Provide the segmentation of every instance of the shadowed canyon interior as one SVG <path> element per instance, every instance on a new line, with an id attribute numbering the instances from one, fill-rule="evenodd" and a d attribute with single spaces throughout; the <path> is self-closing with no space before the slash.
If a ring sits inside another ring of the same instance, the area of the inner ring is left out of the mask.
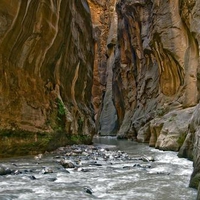
<path id="1" fill-rule="evenodd" d="M 179 156 L 191 159 L 194 163 L 194 169 L 189 186 L 197 188 L 200 180 L 200 106 L 199 102 L 200 76 L 200 0 L 175 0 L 171 1 L 149 0 L 60 0 L 53 1 L 49 0 L 0 0 L 0 143 L 0 157 L 6 157 L 12 155 L 32 154 L 54 149 L 59 146 L 77 143 L 90 143 L 94 134 L 98 134 L 103 136 L 112 135 L 122 138 L 131 139 L 147 143 L 151 146 L 163 150 L 170 150 L 177 151 Z"/>

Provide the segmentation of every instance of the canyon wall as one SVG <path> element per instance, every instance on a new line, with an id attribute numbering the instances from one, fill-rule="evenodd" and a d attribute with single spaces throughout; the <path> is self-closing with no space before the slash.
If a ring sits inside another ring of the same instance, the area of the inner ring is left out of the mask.
<path id="1" fill-rule="evenodd" d="M 116 111 L 113 100 L 113 69 L 115 59 L 114 48 L 117 41 L 117 21 L 116 4 L 116 0 L 101 1 L 97 0 L 88 0 L 91 12 L 92 21 L 93 25 L 93 31 L 95 42 L 95 56 L 93 76 L 94 78 L 92 92 L 92 96 L 94 108 L 96 125 L 97 132 L 101 133 L 101 135 L 116 135 L 117 129 L 118 120 Z"/>
<path id="2" fill-rule="evenodd" d="M 199 62 L 198 44 L 195 36 L 190 29 L 191 12 L 195 4 L 193 1 L 161 1 L 157 0 L 153 1 L 144 1 L 119 1 L 117 7 L 119 26 L 118 32 L 119 42 L 118 48 L 119 54 L 119 62 L 115 66 L 116 81 L 118 88 L 123 91 L 125 114 L 131 117 L 124 118 L 120 127 L 118 134 L 119 137 L 134 137 L 143 142 L 151 142 L 149 145 L 168 150 L 167 145 L 162 146 L 162 141 L 169 143 L 169 150 L 173 145 L 170 140 L 174 140 L 175 137 L 180 140 L 174 130 L 170 130 L 176 117 L 180 115 L 180 110 L 191 108 L 187 117 L 185 115 L 185 120 L 190 119 L 192 111 L 192 107 L 196 105 L 198 101 L 198 80 L 197 73 Z M 163 126 L 171 116 L 171 126 Z M 174 143 L 176 151 L 180 146 Z M 169 114 L 166 119 L 162 118 L 165 114 Z M 118 83 L 121 77 L 122 83 Z M 174 126 L 179 123 L 175 121 Z M 130 79 L 132 83 L 130 89 Z M 159 138 L 161 134 L 163 139 Z M 126 126 L 122 126 L 125 122 Z M 183 118 L 178 121 L 183 121 Z"/>
<path id="3" fill-rule="evenodd" d="M 194 171 L 189 185 L 197 188 L 200 178 L 199 128 L 200 124 L 199 115 L 199 101 L 200 75 L 199 58 L 200 36 L 200 0 L 176 0 L 172 1 L 150 0 L 109 0 L 105 1 L 97 0 L 41 0 L 1 0 L 0 5 L 0 144 L 0 156 L 18 155 L 34 153 L 40 151 L 49 150 L 68 143 L 85 142 L 91 142 L 93 134 L 97 132 L 101 135 L 115 135 L 119 138 L 125 138 L 134 139 L 140 142 L 146 142 L 151 146 L 164 150 L 170 150 L 179 151 L 179 156 L 194 160 Z"/>
<path id="4" fill-rule="evenodd" d="M 198 7 L 198 1 L 178 1 L 168 2 L 156 0 L 152 1 L 134 0 L 135 1 L 122 0 L 116 1 L 112 0 L 108 1 L 101 1 L 90 0 L 89 3 L 92 15 L 93 27 L 96 42 L 95 47 L 96 52 L 95 56 L 93 93 L 93 102 L 96 116 L 95 117 L 97 130 L 100 135 L 116 135 L 120 138 L 131 138 L 143 142 L 149 142 L 150 146 L 166 150 L 173 150 L 178 151 L 183 143 L 194 110 L 194 106 L 197 105 L 199 98 L 199 80 L 198 76 L 199 66 L 199 61 L 198 30 L 194 23 L 198 23 L 198 14 L 196 11 Z"/>
<path id="5" fill-rule="evenodd" d="M 101 59 L 96 59 L 96 67 L 95 76 L 98 77 L 98 83 L 93 88 L 101 86 L 102 95 L 93 95 L 93 100 L 98 96 L 98 105 L 95 110 L 99 117 L 96 118 L 97 129 L 100 135 L 117 135 L 118 138 L 125 138 L 134 139 L 140 142 L 147 142 L 150 146 L 164 150 L 168 150 L 179 151 L 179 156 L 188 158 L 194 160 L 194 172 L 192 176 L 190 186 L 197 187 L 200 179 L 199 144 L 199 127 L 200 123 L 198 119 L 199 107 L 199 92 L 200 80 L 199 73 L 200 68 L 199 64 L 200 30 L 200 0 L 176 0 L 172 1 L 150 0 L 118 0 L 117 2 L 109 1 L 112 5 L 117 5 L 114 11 L 111 5 L 112 15 L 108 15 L 111 20 L 109 24 L 109 30 L 106 30 L 106 36 L 103 40 L 108 41 L 100 44 L 96 42 L 96 54 L 100 53 L 99 48 L 103 49 L 104 65 L 101 65 Z M 101 17 L 101 13 L 95 12 L 95 19 Z M 102 30 L 102 22 L 98 26 L 99 34 Z M 104 80 L 102 85 L 100 80 Z"/>
<path id="6" fill-rule="evenodd" d="M 199 160 L 200 156 L 199 145 L 199 104 L 199 74 L 200 64 L 199 60 L 200 34 L 200 26 L 199 22 L 200 16 L 200 0 L 186 1 L 175 0 L 173 1 L 161 1 L 157 0 L 151 1 L 126 1 L 120 0 L 117 5 L 118 19 L 118 46 L 116 50 L 120 52 L 115 59 L 120 61 L 116 63 L 114 73 L 116 76 L 115 83 L 119 89 L 116 91 L 123 91 L 124 116 L 117 135 L 120 138 L 134 138 L 142 142 L 148 142 L 150 146 L 163 150 L 168 150 L 179 151 L 179 156 L 188 158 L 194 160 L 194 171 L 191 177 L 190 186 L 197 188 L 200 180 L 200 164 Z M 122 101 L 119 94 L 114 97 L 114 102 Z M 117 111 L 119 104 L 115 104 Z M 131 89 L 128 88 L 131 81 Z"/>
<path id="7" fill-rule="evenodd" d="M 0 3 L 0 144 L 0 156 L 3 156 L 33 153 L 40 151 L 49 150 L 54 148 L 71 142 L 75 143 L 81 141 L 90 142 L 95 130 L 93 118 L 93 111 L 91 103 L 91 97 L 94 55 L 94 41 L 92 33 L 92 27 L 90 11 L 86 0 L 58 0 L 54 1 L 50 0 L 17 0 L 2 0 Z"/>

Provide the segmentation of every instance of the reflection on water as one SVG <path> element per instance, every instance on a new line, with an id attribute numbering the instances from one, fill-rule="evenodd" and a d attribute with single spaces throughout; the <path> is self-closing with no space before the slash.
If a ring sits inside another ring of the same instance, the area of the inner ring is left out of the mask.
<path id="1" fill-rule="evenodd" d="M 5 166 L 10 166 L 24 173 L 13 175 L 0 176 L 0 200 L 16 199 L 25 200 L 68 199 L 85 199 L 122 200 L 120 199 L 129 200 L 196 200 L 197 191 L 188 187 L 190 176 L 192 172 L 192 162 L 185 159 L 181 159 L 177 157 L 175 152 L 164 152 L 151 148 L 144 144 L 140 144 L 132 141 L 118 140 L 115 138 L 108 137 L 106 138 L 95 138 L 94 143 L 98 146 L 100 145 L 106 149 L 108 144 L 111 147 L 109 151 L 104 151 L 105 155 L 111 156 L 106 161 L 99 157 L 98 152 L 93 153 L 96 163 L 101 163 L 101 165 L 96 165 L 87 166 L 87 172 L 72 169 L 64 170 L 57 161 L 56 155 L 47 155 L 39 161 L 32 158 L 22 158 L 1 160 L 1 164 Z M 131 159 L 115 159 L 115 153 L 116 149 L 127 153 Z M 149 157 L 154 157 L 155 162 L 144 162 L 143 160 L 134 158 L 141 158 L 142 156 Z M 53 173 L 44 174 L 42 171 L 46 167 L 51 168 Z M 92 194 L 87 192 L 86 188 L 92 191 Z M 30 178 L 34 175 L 35 179 Z M 83 162 L 87 162 L 86 158 Z"/>

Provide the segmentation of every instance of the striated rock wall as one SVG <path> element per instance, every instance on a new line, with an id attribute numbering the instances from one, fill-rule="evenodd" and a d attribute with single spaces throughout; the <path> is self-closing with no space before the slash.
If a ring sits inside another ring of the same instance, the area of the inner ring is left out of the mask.
<path id="1" fill-rule="evenodd" d="M 133 138 L 160 149 L 179 151 L 179 156 L 186 157 L 194 160 L 194 171 L 191 178 L 191 187 L 198 187 L 199 179 L 200 156 L 199 145 L 199 109 L 200 69 L 199 65 L 200 35 L 200 0 L 176 0 L 172 1 L 150 0 L 110 0 L 106 1 L 94 0 L 55 0 L 18 0 L 1 0 L 0 5 L 0 144 L 0 156 L 7 156 L 14 153 L 19 154 L 33 153 L 48 149 L 71 142 L 90 141 L 95 129 L 93 119 L 93 113 L 97 130 L 102 135 L 116 135 L 120 138 Z"/>
<path id="2" fill-rule="evenodd" d="M 124 92 L 125 116 L 128 115 L 129 117 L 125 117 L 118 133 L 119 137 L 126 137 L 130 134 L 136 137 L 138 132 L 141 127 L 153 118 L 162 116 L 172 110 L 177 109 L 181 109 L 197 105 L 198 99 L 198 87 L 197 72 L 199 63 L 198 46 L 196 39 L 189 26 L 190 12 L 194 6 L 194 2 L 190 1 L 168 1 L 143 1 L 118 1 L 117 8 L 119 19 L 119 42 L 120 60 L 116 70 L 115 74 L 122 79 L 122 84 L 117 84 Z M 133 88 L 128 88 L 127 85 Z M 132 83 L 130 85 L 130 78 Z"/>
<path id="3" fill-rule="evenodd" d="M 95 42 L 95 56 L 93 76 L 94 78 L 92 92 L 92 96 L 95 114 L 96 127 L 98 132 L 102 135 L 116 135 L 117 127 L 117 115 L 115 107 L 113 101 L 113 69 L 115 58 L 114 51 L 114 47 L 117 41 L 117 18 L 115 6 L 116 0 L 101 1 L 97 0 L 88 0 L 91 11 L 93 26 L 93 31 Z"/>
<path id="4" fill-rule="evenodd" d="M 117 110 L 124 109 L 125 113 L 121 124 L 118 133 L 118 137 L 123 137 L 127 138 L 132 137 L 142 142 L 148 142 L 150 146 L 165 150 L 170 150 L 179 151 L 179 156 L 193 159 L 194 163 L 194 171 L 191 177 L 190 186 L 197 188 L 200 180 L 200 174 L 199 125 L 199 76 L 200 62 L 199 57 L 200 37 L 200 0 L 190 0 L 161 1 L 157 0 L 152 1 L 134 0 L 136 1 L 120 0 L 117 5 L 117 10 L 119 19 L 118 30 L 118 50 L 120 53 L 115 55 L 118 61 L 115 66 L 114 72 L 118 89 L 118 91 L 122 91 L 122 105 L 119 109 L 116 103 Z M 119 102 L 118 98 L 115 98 L 115 102 Z M 123 112 L 118 112 L 119 117 Z M 119 97 L 119 95 L 114 96 Z"/>
<path id="5" fill-rule="evenodd" d="M 107 77 L 104 81 L 104 87 L 100 90 L 103 94 L 99 99 L 98 110 L 100 118 L 96 118 L 100 125 L 97 128 L 101 135 L 115 134 L 120 138 L 133 138 L 160 149 L 179 151 L 179 156 L 187 157 L 194 160 L 194 172 L 191 179 L 191 187 L 198 187 L 199 179 L 199 160 L 200 156 L 198 135 L 199 129 L 199 123 L 198 116 L 199 110 L 200 66 L 199 54 L 200 46 L 200 0 L 176 0 L 172 1 L 150 0 L 118 0 L 116 3 L 116 9 L 117 15 L 113 14 L 117 22 L 117 28 L 110 23 L 108 32 L 112 33 L 115 42 L 109 44 L 109 34 L 104 35 L 107 42 L 102 44 L 104 50 L 107 49 L 107 58 L 105 63 L 106 67 L 106 71 L 102 74 L 98 72 L 98 81 L 103 77 Z M 96 65 L 100 65 L 100 61 L 96 61 Z M 113 34 L 117 29 L 117 35 Z M 102 27 L 100 23 L 99 31 Z M 96 52 L 100 52 L 97 47 Z"/>
<path id="6" fill-rule="evenodd" d="M 200 133 L 199 135 L 200 127 L 200 122 L 199 118 L 200 108 L 200 104 L 198 104 L 195 108 L 190 125 L 189 124 L 188 132 L 187 136 L 179 152 L 179 156 L 188 158 L 193 159 L 194 164 L 194 169 L 191 177 L 190 184 L 191 187 L 198 188 L 198 195 L 197 199 L 200 199 L 200 183 L 199 185 L 200 179 L 200 147 Z M 200 53 L 199 55 L 200 49 L 200 20 L 199 22 L 200 16 L 200 0 L 195 0 L 197 1 L 185 1 L 187 2 L 182 1 L 182 6 L 183 10 L 182 14 L 184 17 L 188 30 L 192 33 L 196 47 L 196 54 L 193 54 L 189 55 L 193 59 L 195 55 L 198 59 L 197 77 L 198 98 L 199 100 L 199 84 L 200 76 L 199 78 L 200 69 L 199 65 L 200 61 Z"/>
<path id="7" fill-rule="evenodd" d="M 54 1 L 50 0 L 21 0 L 17 1 L 13 0 L 4 0 L 0 2 L 0 144 L 0 156 L 6 156 L 10 154 L 20 154 L 33 153 L 38 150 L 51 149 L 71 141 L 76 142 L 80 139 L 90 140 L 94 131 L 93 113 L 91 103 L 91 95 L 94 52 L 94 42 L 92 34 L 92 28 L 90 12 L 87 1 L 83 0 L 79 1 L 75 0 L 58 0 Z"/>

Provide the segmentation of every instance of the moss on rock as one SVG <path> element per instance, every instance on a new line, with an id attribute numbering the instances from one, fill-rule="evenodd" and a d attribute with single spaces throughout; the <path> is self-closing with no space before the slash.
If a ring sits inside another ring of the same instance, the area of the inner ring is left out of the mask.
<path id="1" fill-rule="evenodd" d="M 46 151 L 50 151 L 55 149 L 59 147 L 60 146 L 64 146 L 69 144 L 90 143 L 91 143 L 92 139 L 91 136 L 79 135 L 67 135 L 65 132 L 59 131 L 51 133 L 45 133 L 47 132 L 39 133 L 35 133 L 26 131 L 16 130 L 15 131 L 11 130 L 1 130 L 0 133 L 0 144 L 1 142 L 0 151 L 0 157 L 10 157 L 26 155 L 33 155 L 39 153 L 43 153 Z"/>

